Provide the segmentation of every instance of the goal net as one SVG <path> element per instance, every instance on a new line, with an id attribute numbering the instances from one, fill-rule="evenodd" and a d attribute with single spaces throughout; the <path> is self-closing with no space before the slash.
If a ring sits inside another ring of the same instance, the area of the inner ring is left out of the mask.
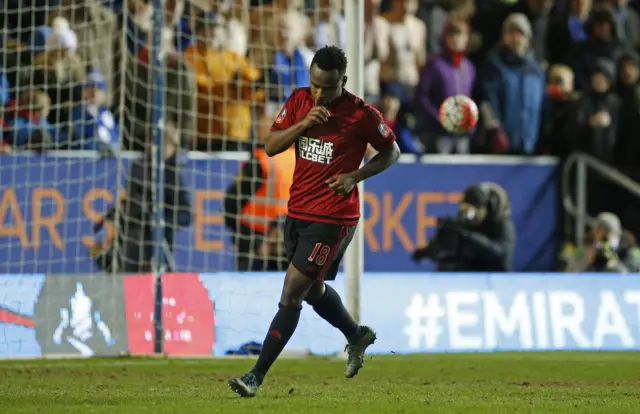
<path id="1" fill-rule="evenodd" d="M 284 265 L 282 238 L 282 206 L 290 178 L 277 172 L 286 170 L 259 156 L 259 145 L 290 92 L 296 87 L 308 85 L 308 67 L 314 49 L 325 44 L 345 44 L 340 4 L 326 0 L 300 2 L 145 0 L 0 1 L 2 56 L 0 83 L 2 145 L 0 159 L 0 357 L 33 357 L 55 354 L 87 356 L 126 353 L 152 353 L 222 355 L 228 352 L 252 352 L 240 347 L 254 341 L 261 342 L 279 298 Z M 342 346 L 338 333 L 307 312 L 289 348 L 330 354 Z"/>

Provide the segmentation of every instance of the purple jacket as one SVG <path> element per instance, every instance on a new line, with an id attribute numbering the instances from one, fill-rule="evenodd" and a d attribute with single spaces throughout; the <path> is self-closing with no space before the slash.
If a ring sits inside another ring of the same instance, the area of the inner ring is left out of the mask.
<path id="1" fill-rule="evenodd" d="M 420 80 L 415 96 L 417 115 L 424 120 L 424 132 L 435 135 L 444 135 L 448 134 L 439 122 L 439 109 L 442 102 L 448 97 L 459 94 L 471 96 L 475 78 L 475 68 L 468 58 L 462 57 L 458 69 L 453 64 L 450 53 L 444 52 L 434 56 L 428 60 L 420 75 Z"/>

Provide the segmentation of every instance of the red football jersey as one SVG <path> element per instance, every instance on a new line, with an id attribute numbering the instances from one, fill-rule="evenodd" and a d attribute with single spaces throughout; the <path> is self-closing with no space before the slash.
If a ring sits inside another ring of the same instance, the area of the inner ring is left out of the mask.
<path id="1" fill-rule="evenodd" d="M 357 187 L 347 196 L 339 195 L 332 191 L 325 181 L 334 175 L 348 173 L 357 170 L 361 165 L 368 143 L 378 151 L 385 149 L 395 141 L 395 135 L 385 123 L 379 111 L 351 93 L 344 91 L 342 96 L 326 107 L 331 115 L 327 123 L 308 128 L 295 142 L 296 152 L 296 162 L 288 207 L 288 215 L 299 219 L 345 225 L 357 225 L 360 216 L 359 195 Z M 273 123 L 271 130 L 284 130 L 303 120 L 315 104 L 309 88 L 301 88 L 294 91 Z"/>

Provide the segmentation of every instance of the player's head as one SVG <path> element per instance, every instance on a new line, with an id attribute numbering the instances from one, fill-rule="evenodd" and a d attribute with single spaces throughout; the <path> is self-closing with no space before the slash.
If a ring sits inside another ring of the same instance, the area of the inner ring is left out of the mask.
<path id="1" fill-rule="evenodd" d="M 325 46 L 317 51 L 312 60 L 310 72 L 310 89 L 317 105 L 325 105 L 342 94 L 342 90 L 346 84 L 347 78 L 346 73 L 347 63 L 347 59 L 344 51 L 337 47 L 333 46 Z"/>

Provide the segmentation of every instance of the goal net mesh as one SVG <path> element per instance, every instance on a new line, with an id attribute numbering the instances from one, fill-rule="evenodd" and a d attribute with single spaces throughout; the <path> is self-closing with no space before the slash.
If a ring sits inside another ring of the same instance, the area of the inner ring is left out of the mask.
<path id="1" fill-rule="evenodd" d="M 340 4 L 330 0 L 311 0 L 303 2 L 144 0 L 4 0 L 0 2 L 1 45 L 0 90 L 2 145 L 0 159 L 0 358 L 54 354 L 87 355 L 128 352 L 153 353 L 161 341 L 165 352 L 176 354 L 223 354 L 248 342 L 262 340 L 280 294 L 282 275 L 236 273 L 240 271 L 281 271 L 284 265 L 280 215 L 259 226 L 245 217 L 265 181 L 256 174 L 247 174 L 243 164 L 252 157 L 289 94 L 296 87 L 308 85 L 308 66 L 314 50 L 326 44 L 344 45 L 344 31 Z M 338 335 L 307 312 L 291 347 L 333 353 L 341 344 Z M 161 297 L 153 277 L 163 271 Z"/>

